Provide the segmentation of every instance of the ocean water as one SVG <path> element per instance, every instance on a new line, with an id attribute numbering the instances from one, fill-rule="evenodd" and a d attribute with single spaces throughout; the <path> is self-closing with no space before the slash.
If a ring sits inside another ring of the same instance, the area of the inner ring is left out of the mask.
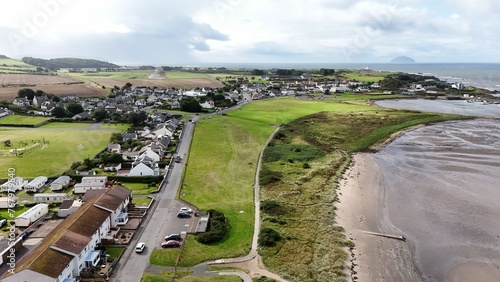
<path id="1" fill-rule="evenodd" d="M 367 68 L 372 70 L 379 71 L 401 72 L 431 75 L 435 76 L 442 80 L 450 82 L 462 82 L 463 84 L 491 90 L 500 90 L 500 64 L 496 63 L 425 63 L 403 64 L 391 64 L 387 63 L 383 64 L 365 63 L 342 63 L 270 63 L 227 63 L 225 64 L 202 64 L 197 66 L 204 67 L 248 68 L 269 69 L 274 69 L 278 68 L 289 69 L 318 69 L 323 68 L 346 69 L 363 69 Z"/>

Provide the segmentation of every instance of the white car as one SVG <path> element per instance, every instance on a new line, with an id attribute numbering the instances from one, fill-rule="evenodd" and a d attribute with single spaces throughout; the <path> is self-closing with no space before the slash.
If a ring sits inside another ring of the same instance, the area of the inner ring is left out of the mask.
<path id="1" fill-rule="evenodd" d="M 144 251 L 146 244 L 144 242 L 140 242 L 136 245 L 135 250 L 135 252 L 137 253 L 141 253 Z"/>
<path id="2" fill-rule="evenodd" d="M 189 208 L 185 207 L 181 207 L 180 210 L 180 212 L 185 213 L 193 213 L 193 210 Z"/>

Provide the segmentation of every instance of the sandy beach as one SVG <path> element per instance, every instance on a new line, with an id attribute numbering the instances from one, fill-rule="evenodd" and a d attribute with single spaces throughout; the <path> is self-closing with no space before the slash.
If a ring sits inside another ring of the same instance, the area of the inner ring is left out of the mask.
<path id="1" fill-rule="evenodd" d="M 500 186 L 500 172 L 500 125 L 499 121 L 474 120 L 451 122 L 419 128 L 402 135 L 375 154 L 360 153 L 355 155 L 352 165 L 345 175 L 339 190 L 338 223 L 346 229 L 347 236 L 353 240 L 356 246 L 352 255 L 356 279 L 351 281 L 500 281 L 500 248 L 497 243 L 500 237 Z M 406 241 L 375 235 L 374 232 L 391 236 L 405 236 Z"/>

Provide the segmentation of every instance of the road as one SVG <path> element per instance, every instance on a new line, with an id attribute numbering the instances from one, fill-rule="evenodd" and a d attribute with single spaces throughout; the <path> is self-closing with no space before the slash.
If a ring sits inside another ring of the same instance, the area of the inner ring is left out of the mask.
<path id="1" fill-rule="evenodd" d="M 165 236 L 172 233 L 180 233 L 188 230 L 190 219 L 184 218 L 180 219 L 175 216 L 183 204 L 175 200 L 178 188 L 181 182 L 182 175 L 186 160 L 194 129 L 194 123 L 186 122 L 181 137 L 177 153 L 178 155 L 182 156 L 182 163 L 174 163 L 167 180 L 163 182 L 161 191 L 153 196 L 156 198 L 148 215 L 137 231 L 137 232 L 119 263 L 118 263 L 110 281 L 140 281 L 143 273 L 149 264 L 149 258 L 152 252 L 156 248 L 160 248 L 160 244 L 164 241 Z M 139 254 L 134 252 L 134 247 L 139 242 L 146 242 L 146 248 L 143 253 Z M 198 120 L 199 116 L 194 116 L 193 121 Z"/>

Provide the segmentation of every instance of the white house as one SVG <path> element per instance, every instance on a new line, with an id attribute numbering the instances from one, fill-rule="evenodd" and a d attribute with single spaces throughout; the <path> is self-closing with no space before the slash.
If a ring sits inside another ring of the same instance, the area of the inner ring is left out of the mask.
<path id="1" fill-rule="evenodd" d="M 64 176 L 64 175 L 59 177 L 50 184 L 51 191 L 59 191 L 65 188 L 69 185 L 71 178 L 68 176 Z"/>
<path id="2" fill-rule="evenodd" d="M 1 185 L 0 186 L 0 191 L 3 192 L 15 192 L 21 190 L 27 183 L 28 185 L 28 181 L 23 179 L 22 177 L 15 177 L 11 179 L 10 179 L 5 183 Z"/>
<path id="3" fill-rule="evenodd" d="M 109 144 L 107 148 L 109 152 L 114 153 L 121 153 L 121 145 L 119 144 Z"/>
<path id="4" fill-rule="evenodd" d="M 18 198 L 16 197 L 0 197 L 0 208 L 13 208 L 17 206 L 17 202 Z"/>
<path id="5" fill-rule="evenodd" d="M 28 192 L 37 192 L 41 190 L 44 186 L 48 179 L 48 178 L 44 176 L 40 176 L 38 177 L 37 177 L 24 186 L 24 189 Z"/>
<path id="6" fill-rule="evenodd" d="M 40 194 L 35 194 L 34 197 L 35 202 L 40 203 L 62 203 L 63 201 L 68 199 L 70 197 L 65 193 L 38 193 Z"/>
<path id="7" fill-rule="evenodd" d="M 28 227 L 36 221 L 41 218 L 47 214 L 48 214 L 49 209 L 48 208 L 48 204 L 37 204 L 26 211 L 17 217 L 15 219 L 15 225 L 18 227 Z"/>
<path id="8" fill-rule="evenodd" d="M 81 183 L 78 183 L 74 185 L 74 193 L 77 194 L 82 194 L 86 192 L 87 190 L 100 189 L 105 189 L 105 187 L 107 180 L 107 176 L 95 176 L 91 177 L 87 176 L 88 177 L 82 177 Z"/>
<path id="9" fill-rule="evenodd" d="M 159 162 L 161 159 L 160 155 L 152 150 L 151 147 L 148 147 L 146 150 L 141 153 L 140 154 L 138 157 L 139 159 L 143 159 L 147 157 L 156 162 Z"/>
<path id="10" fill-rule="evenodd" d="M 82 201 L 78 200 L 66 200 L 62 202 L 60 207 L 57 211 L 57 213 L 58 217 L 65 218 L 67 217 L 81 207 L 82 203 Z"/>
<path id="11" fill-rule="evenodd" d="M 103 171 L 118 172 L 121 168 L 121 163 L 112 163 L 105 165 L 103 169 L 105 170 Z"/>
<path id="12" fill-rule="evenodd" d="M 157 162 L 150 158 L 146 156 L 144 156 L 139 158 L 132 164 L 132 168 L 129 173 L 128 176 L 158 176 L 159 174 L 159 167 Z"/>

